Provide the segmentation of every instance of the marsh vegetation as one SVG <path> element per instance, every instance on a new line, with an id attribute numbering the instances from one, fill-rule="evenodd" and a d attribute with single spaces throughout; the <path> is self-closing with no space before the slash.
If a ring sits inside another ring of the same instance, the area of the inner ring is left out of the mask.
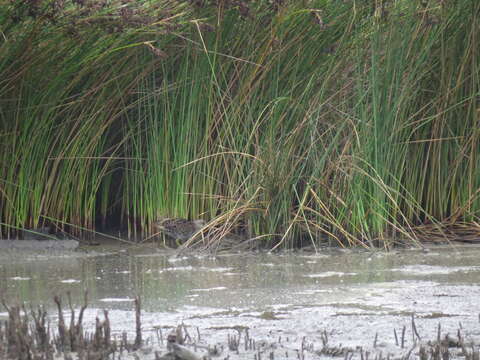
<path id="1" fill-rule="evenodd" d="M 1 0 L 0 9 L 0 231 L 3 237 L 14 238 L 20 230 L 49 226 L 75 234 L 115 227 L 127 228 L 129 236 L 154 234 L 153 223 L 162 216 L 206 220 L 218 239 L 230 232 L 254 239 L 253 246 L 276 248 L 309 244 L 316 247 L 327 240 L 340 245 L 393 247 L 399 240 L 416 243 L 425 239 L 477 238 L 479 207 L 479 116 L 480 66 L 479 43 L 480 1 L 420 0 L 416 1 L 242 0 L 168 0 L 146 1 L 41 0 L 28 2 Z"/>

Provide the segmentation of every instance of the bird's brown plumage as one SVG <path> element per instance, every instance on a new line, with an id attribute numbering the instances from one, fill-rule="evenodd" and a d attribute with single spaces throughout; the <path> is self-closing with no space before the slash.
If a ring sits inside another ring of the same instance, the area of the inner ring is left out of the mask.
<path id="1" fill-rule="evenodd" d="M 179 218 L 164 218 L 153 223 L 154 227 L 171 237 L 178 240 L 187 240 L 202 228 L 205 224 L 205 220 L 190 220 Z"/>

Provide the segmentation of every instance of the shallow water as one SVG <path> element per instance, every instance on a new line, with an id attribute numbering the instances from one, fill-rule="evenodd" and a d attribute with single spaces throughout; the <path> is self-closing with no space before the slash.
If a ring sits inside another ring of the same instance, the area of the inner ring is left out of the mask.
<path id="1" fill-rule="evenodd" d="M 218 256 L 177 256 L 150 248 L 91 248 L 72 252 L 50 254 L 14 253 L 0 255 L 0 293 L 8 303 L 24 301 L 28 304 L 43 304 L 53 309 L 52 296 L 70 291 L 77 306 L 82 302 L 84 288 L 89 290 L 89 307 L 85 322 L 93 324 L 101 309 L 109 309 L 113 331 L 134 331 L 133 300 L 136 294 L 142 298 L 143 328 L 146 336 L 153 335 L 157 327 L 173 327 L 182 322 L 193 329 L 197 327 L 213 342 L 225 342 L 227 335 L 235 332 L 234 328 L 249 328 L 250 333 L 258 338 L 286 338 L 293 343 L 305 340 L 319 345 L 325 330 L 331 344 L 371 346 L 378 332 L 377 346 L 389 351 L 395 347 L 393 329 L 400 333 L 403 326 L 407 327 L 406 348 L 412 340 L 410 315 L 414 314 L 416 326 L 421 337 L 431 339 L 436 338 L 437 326 L 441 323 L 443 333 L 450 332 L 453 336 L 461 325 L 465 338 L 480 339 L 480 247 L 434 248 L 427 252 L 409 250 L 387 253 L 382 252 L 332 251 L 319 254 L 300 253 L 279 255 L 259 254 L 237 254 Z"/>

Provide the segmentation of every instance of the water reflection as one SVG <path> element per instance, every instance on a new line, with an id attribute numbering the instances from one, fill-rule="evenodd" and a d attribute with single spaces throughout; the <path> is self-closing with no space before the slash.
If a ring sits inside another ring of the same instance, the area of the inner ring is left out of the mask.
<path id="1" fill-rule="evenodd" d="M 440 250 L 427 253 L 409 251 L 393 253 L 348 252 L 334 255 L 318 255 L 292 254 L 288 255 L 248 254 L 238 254 L 226 256 L 195 256 L 173 257 L 171 253 L 152 253 L 152 249 L 128 250 L 91 256 L 80 252 L 53 257 L 45 255 L 19 255 L 5 259 L 0 258 L 0 291 L 9 302 L 18 299 L 32 303 L 49 303 L 53 294 L 71 292 L 75 300 L 81 301 L 83 289 L 89 288 L 90 300 L 94 305 L 119 309 L 132 307 L 129 301 L 137 294 L 142 297 L 145 311 L 166 311 L 187 305 L 216 307 L 249 306 L 255 305 L 259 307 L 285 303 L 291 304 L 324 303 L 331 301 L 341 301 L 346 297 L 353 301 L 364 292 L 368 284 L 391 284 L 392 288 L 405 286 L 405 281 L 421 282 L 428 281 L 432 284 L 476 284 L 479 278 L 480 268 L 477 261 L 480 250 L 458 250 L 453 256 L 451 251 Z M 358 296 L 347 296 L 353 290 Z"/>

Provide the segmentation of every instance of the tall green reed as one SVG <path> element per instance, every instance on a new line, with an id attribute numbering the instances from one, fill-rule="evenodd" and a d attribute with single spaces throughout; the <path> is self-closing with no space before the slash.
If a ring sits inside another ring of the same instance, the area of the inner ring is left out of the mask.
<path id="1" fill-rule="evenodd" d="M 368 4 L 319 0 L 305 5 L 291 0 L 275 7 L 266 2 L 216 5 L 206 3 L 198 7 L 184 3 L 169 8 L 165 1 L 163 17 L 113 36 L 100 30 L 119 31 L 106 16 L 82 20 L 98 26 L 98 32 L 81 31 L 82 41 L 78 44 L 63 33 L 44 33 L 24 38 L 30 50 L 18 49 L 25 73 L 16 74 L 10 65 L 16 47 L 1 43 L 10 53 L 0 59 L 9 80 L 0 83 L 1 99 L 15 99 L 1 113 L 3 137 L 16 132 L 22 135 L 4 145 L 17 157 L 2 156 L 2 222 L 16 226 L 33 226 L 45 215 L 92 228 L 97 217 L 120 216 L 133 233 L 151 231 L 150 224 L 159 217 L 204 217 L 213 225 L 245 232 L 250 236 L 261 235 L 256 245 L 272 248 L 311 244 L 315 247 L 327 238 L 343 245 L 392 246 L 398 235 L 416 242 L 415 225 L 476 221 L 478 208 L 478 133 L 476 129 L 479 64 L 476 48 L 479 5 L 438 2 L 396 2 L 376 8 Z M 130 11 L 113 13 L 128 23 L 155 10 L 140 2 Z M 46 141 L 29 141 L 31 133 Z M 46 69 L 42 74 L 34 76 L 34 69 Z M 32 90 L 32 83 L 39 84 L 42 91 Z M 21 74 L 24 86 L 15 85 Z"/>
<path id="2" fill-rule="evenodd" d="M 20 13 L 26 9 L 6 6 L 2 23 L 9 32 L 5 32 L 2 47 L 9 51 L 2 53 L 2 126 L 1 133 L 5 150 L 2 154 L 2 186 L 1 211 L 4 228 L 34 227 L 44 222 L 58 221 L 58 223 L 93 228 L 98 217 L 107 215 L 109 210 L 106 201 L 115 204 L 119 198 L 109 186 L 114 183 L 110 177 L 118 174 L 114 168 L 119 165 L 117 158 L 122 156 L 118 148 L 124 140 L 119 137 L 120 120 L 127 109 L 138 76 L 135 63 L 136 47 L 144 47 L 143 41 L 134 45 L 139 26 L 121 32 L 120 26 L 130 25 L 126 20 L 137 21 L 141 13 L 122 13 L 123 4 L 112 4 L 114 8 L 96 9 L 92 3 L 76 10 L 73 5 L 52 14 L 49 2 L 43 2 L 37 7 L 32 7 L 28 13 Z M 167 3 L 157 5 L 163 5 L 165 11 L 171 10 Z M 157 22 L 155 29 L 163 28 Z M 125 22 L 116 21 L 123 16 Z"/>

